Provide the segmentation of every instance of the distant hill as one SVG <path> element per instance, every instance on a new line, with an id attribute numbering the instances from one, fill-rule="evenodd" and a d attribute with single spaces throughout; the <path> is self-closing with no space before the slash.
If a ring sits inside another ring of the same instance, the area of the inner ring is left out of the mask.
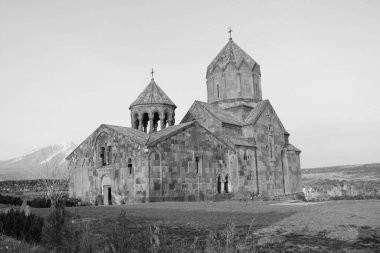
<path id="1" fill-rule="evenodd" d="M 75 149 L 76 145 L 72 142 L 68 143 L 60 143 L 45 147 L 34 150 L 26 154 L 4 161 L 0 161 L 0 180 L 12 180 L 33 179 L 37 179 L 41 178 L 46 174 L 45 169 L 46 163 L 51 164 L 56 163 L 59 167 L 63 168 L 67 167 L 67 162 L 65 158 L 71 151 Z"/>
<path id="2" fill-rule="evenodd" d="M 329 180 L 364 181 L 380 181 L 380 163 L 376 163 L 372 164 L 350 165 L 339 166 L 316 168 L 302 169 L 302 179 L 303 183 L 306 183 L 317 180 L 324 180 L 328 179 Z"/>

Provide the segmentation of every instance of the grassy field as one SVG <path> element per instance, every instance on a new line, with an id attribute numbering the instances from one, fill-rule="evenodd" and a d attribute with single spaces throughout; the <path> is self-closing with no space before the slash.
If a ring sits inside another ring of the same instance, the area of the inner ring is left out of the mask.
<path id="1" fill-rule="evenodd" d="M 325 252 L 346 249 L 369 249 L 380 248 L 380 201 L 374 200 L 364 200 L 362 201 L 336 201 L 315 203 L 267 202 L 240 202 L 236 201 L 214 202 L 166 202 L 129 205 L 69 208 L 70 212 L 79 214 L 83 220 L 91 222 L 94 230 L 100 233 L 112 229 L 116 219 L 122 210 L 126 210 L 128 218 L 131 222 L 131 229 L 137 229 L 141 226 L 154 223 L 165 229 L 170 240 L 178 240 L 185 239 L 191 241 L 197 238 L 204 241 L 211 230 L 222 229 L 230 219 L 235 225 L 237 233 L 242 237 L 246 236 L 251 223 L 253 224 L 249 237 L 257 241 L 266 237 L 276 235 L 285 237 L 286 241 L 278 245 L 274 249 L 281 249 L 285 247 L 296 250 L 304 248 L 319 252 Z M 48 214 L 48 209 L 34 209 L 33 212 L 44 217 Z M 369 233 L 372 239 L 369 244 L 365 235 Z M 372 238 L 375 233 L 375 239 Z"/>
<path id="2" fill-rule="evenodd" d="M 380 199 L 380 164 L 365 164 L 363 165 L 353 165 L 329 167 L 322 168 L 304 169 L 302 171 L 302 184 L 304 188 L 303 190 L 307 200 L 314 201 L 318 201 L 332 199 L 359 199 L 374 198 Z"/>
<path id="3" fill-rule="evenodd" d="M 338 166 L 318 168 L 302 169 L 302 180 L 304 184 L 311 184 L 317 181 L 328 179 L 331 180 L 361 181 L 380 181 L 380 162 L 375 164 L 352 165 Z"/>
<path id="4" fill-rule="evenodd" d="M 380 252 L 380 200 L 347 200 L 320 202 L 310 202 L 248 201 L 200 202 L 163 202 L 139 204 L 131 204 L 115 206 L 89 206 L 65 208 L 71 213 L 78 217 L 74 222 L 90 224 L 92 232 L 99 235 L 112 231 L 118 222 L 118 215 L 125 210 L 129 222 L 128 229 L 138 232 L 152 224 L 156 224 L 165 232 L 165 236 L 172 242 L 177 242 L 184 240 L 190 244 L 196 240 L 201 243 L 206 241 L 210 231 L 224 231 L 227 223 L 232 222 L 236 227 L 236 232 L 241 239 L 249 238 L 250 242 L 260 245 L 258 252 Z M 380 192 L 380 164 L 366 164 L 368 165 L 339 166 L 324 168 L 306 169 L 302 170 L 303 185 L 312 187 L 322 194 L 350 193 L 357 193 L 361 194 L 366 191 Z M 0 240 L 0 252 L 7 245 L 13 246 L 15 250 L 6 252 L 18 252 L 20 247 L 16 242 L 5 238 Z M 40 209 L 32 208 L 33 213 L 44 217 L 48 216 L 49 208 Z M 36 193 L 27 193 L 22 197 L 31 198 Z M 8 207 L 0 204 L 0 209 Z"/>

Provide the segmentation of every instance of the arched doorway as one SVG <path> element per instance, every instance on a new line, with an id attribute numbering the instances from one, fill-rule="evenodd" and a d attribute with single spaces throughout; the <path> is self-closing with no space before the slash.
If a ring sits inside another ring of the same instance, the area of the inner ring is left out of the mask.
<path id="1" fill-rule="evenodd" d="M 221 175 L 219 175 L 217 179 L 217 191 L 220 195 L 222 188 L 222 184 Z"/>
<path id="2" fill-rule="evenodd" d="M 108 175 L 104 175 L 102 179 L 102 186 L 103 204 L 106 205 L 112 205 L 112 196 L 111 181 L 110 177 Z"/>

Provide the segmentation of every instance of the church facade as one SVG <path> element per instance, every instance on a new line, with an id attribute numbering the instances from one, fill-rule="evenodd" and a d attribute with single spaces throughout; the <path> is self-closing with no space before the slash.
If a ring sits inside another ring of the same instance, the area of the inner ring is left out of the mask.
<path id="1" fill-rule="evenodd" d="M 176 106 L 152 78 L 149 84 L 130 106 L 131 118 L 131 127 L 126 127 L 102 124 L 67 157 L 70 172 L 69 193 L 71 197 L 76 197 L 88 202 L 106 205 L 134 202 L 169 201 L 193 201 L 227 199 L 234 197 L 245 197 L 255 195 L 280 195 L 301 192 L 300 150 L 289 143 L 289 135 L 269 101 L 262 99 L 261 74 L 260 66 L 231 39 L 207 68 L 207 102 L 195 101 L 179 124 L 175 125 L 175 112 Z"/>

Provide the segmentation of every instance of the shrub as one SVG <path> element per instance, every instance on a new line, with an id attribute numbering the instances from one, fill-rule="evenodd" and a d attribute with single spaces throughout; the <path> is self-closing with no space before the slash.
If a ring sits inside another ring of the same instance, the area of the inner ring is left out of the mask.
<path id="1" fill-rule="evenodd" d="M 50 208 L 51 206 L 51 201 L 50 199 L 42 198 L 36 198 L 28 202 L 28 205 L 35 208 Z M 77 206 L 80 200 L 79 199 L 69 198 L 67 199 L 63 199 L 59 201 L 59 205 L 61 206 L 70 207 Z"/>
<path id="2" fill-rule="evenodd" d="M 0 232 L 4 234 L 18 239 L 22 239 L 28 242 L 39 242 L 41 239 L 41 235 L 42 229 L 44 222 L 43 218 L 37 216 L 32 214 L 28 216 L 18 210 L 14 211 L 12 208 L 8 213 L 4 213 L 0 214 Z"/>
<path id="3" fill-rule="evenodd" d="M 5 195 L 1 195 L 0 193 L 0 203 L 4 204 L 13 205 L 21 205 L 23 201 L 22 200 L 22 199 L 18 197 L 14 197 Z"/>
<path id="4" fill-rule="evenodd" d="M 32 200 L 28 200 L 27 203 L 30 206 L 34 208 L 49 208 L 51 207 L 51 203 L 50 199 L 43 198 L 39 197 L 36 198 Z M 12 205 L 16 205 L 21 206 L 23 201 L 20 197 L 15 197 L 11 196 L 3 195 L 0 194 L 0 203 L 3 204 Z M 67 206 L 65 207 L 70 207 L 77 206 L 80 201 L 79 199 L 72 198 L 68 198 L 60 201 L 60 205 Z"/>
<path id="5" fill-rule="evenodd" d="M 36 198 L 30 201 L 27 201 L 28 205 L 34 208 L 47 208 L 51 207 L 51 203 L 50 199 L 41 198 L 37 197 L 39 198 Z"/>
<path id="6" fill-rule="evenodd" d="M 71 207 L 78 206 L 78 204 L 80 201 L 79 199 L 73 198 L 67 198 L 69 199 L 65 199 L 63 200 L 65 208 L 66 207 Z"/>
<path id="7" fill-rule="evenodd" d="M 53 247 L 54 248 L 59 247 L 63 245 L 64 239 L 68 231 L 65 221 L 66 216 L 64 207 L 58 205 L 56 206 L 52 206 L 48 216 L 46 217 L 42 231 L 42 242 L 49 246 Z"/>

